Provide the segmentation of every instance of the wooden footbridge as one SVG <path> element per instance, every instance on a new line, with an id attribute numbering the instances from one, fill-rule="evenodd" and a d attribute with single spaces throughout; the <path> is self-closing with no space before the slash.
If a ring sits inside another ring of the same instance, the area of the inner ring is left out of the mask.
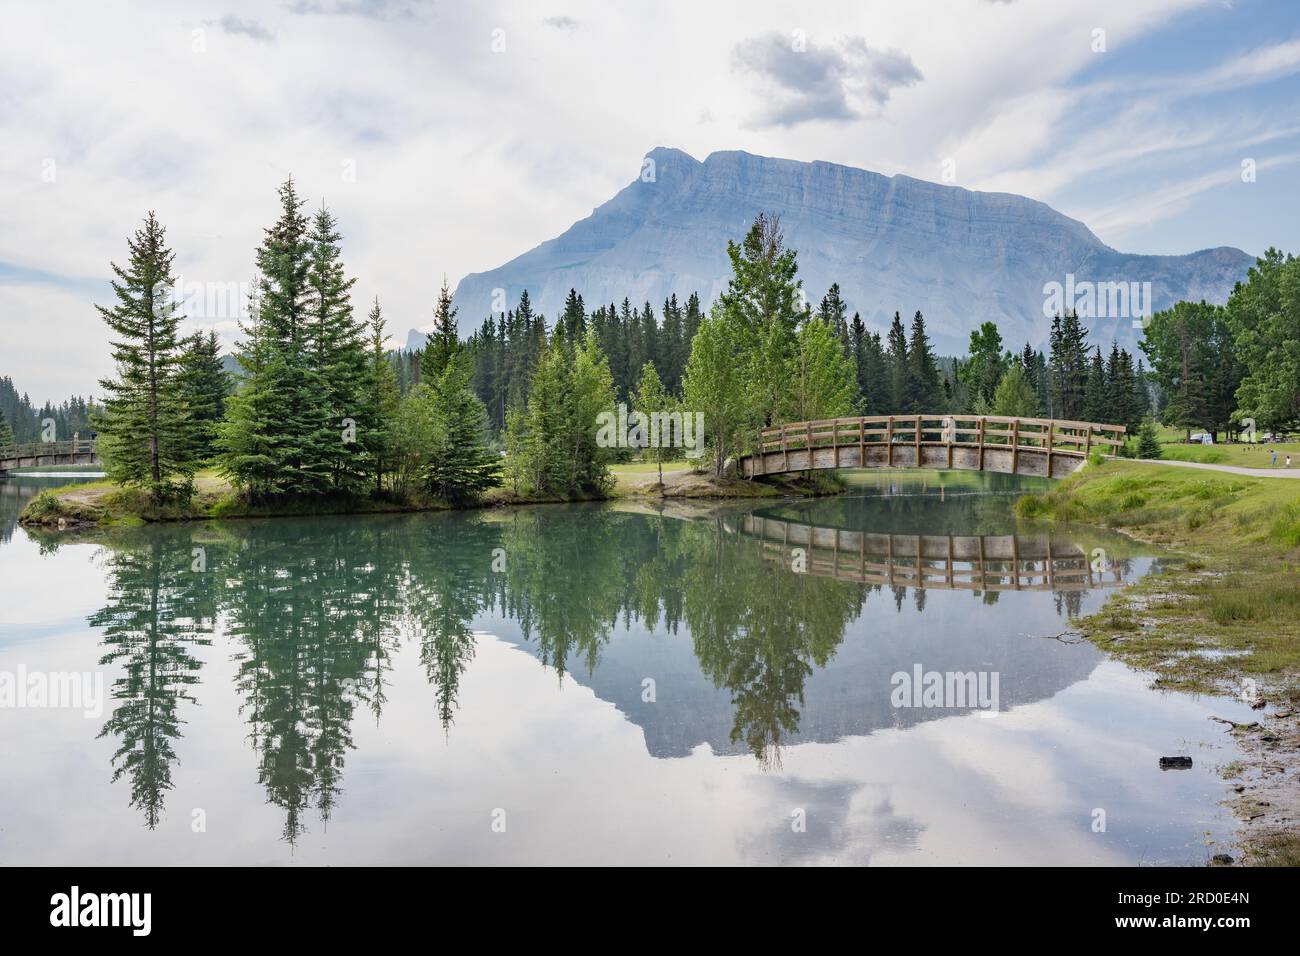
<path id="1" fill-rule="evenodd" d="M 822 469 L 914 467 L 984 471 L 1055 478 L 1065 478 L 1083 464 L 1094 450 L 1111 458 L 1123 443 L 1124 426 L 1051 419 L 968 415 L 899 415 L 846 418 L 792 423 L 761 429 L 754 452 L 738 458 L 737 473 L 748 478 L 784 473 Z"/>
<path id="2" fill-rule="evenodd" d="M 5 446 L 0 446 L 0 473 L 18 468 L 92 464 L 99 463 L 95 440 L 75 438 L 67 441 L 39 442 Z"/>
<path id="3" fill-rule="evenodd" d="M 1047 535 L 926 535 L 853 532 L 749 514 L 723 521 L 743 536 L 755 538 L 765 559 L 799 573 L 883 586 L 949 590 L 996 591 L 1082 591 L 1125 584 L 1122 564 L 1108 564 L 1099 552 L 1094 559 L 1076 544 Z"/>

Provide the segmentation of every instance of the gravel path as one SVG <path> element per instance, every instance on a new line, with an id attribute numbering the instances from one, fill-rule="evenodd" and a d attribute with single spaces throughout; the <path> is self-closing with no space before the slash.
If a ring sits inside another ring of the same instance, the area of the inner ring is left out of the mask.
<path id="1" fill-rule="evenodd" d="M 1279 465 L 1277 468 L 1250 468 L 1232 465 L 1216 464 L 1159 459 L 1117 459 L 1137 462 L 1143 464 L 1166 465 L 1216 471 L 1255 477 L 1300 479 L 1300 468 L 1287 469 Z"/>

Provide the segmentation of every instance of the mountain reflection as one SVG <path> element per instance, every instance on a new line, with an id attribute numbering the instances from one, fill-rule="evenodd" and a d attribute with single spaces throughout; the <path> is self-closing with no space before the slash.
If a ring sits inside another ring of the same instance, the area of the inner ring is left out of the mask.
<path id="1" fill-rule="evenodd" d="M 825 670 L 874 593 L 892 598 L 900 615 L 909 586 L 919 614 L 928 588 L 952 584 L 954 568 L 923 574 L 899 535 L 868 535 L 838 527 L 863 521 L 847 501 L 814 510 L 823 525 L 796 520 L 809 512 L 778 506 L 758 515 L 734 511 L 682 520 L 595 507 L 549 507 L 513 511 L 162 526 L 115 533 L 102 553 L 109 585 L 109 602 L 90 619 L 102 631 L 103 663 L 121 667 L 102 734 L 117 739 L 113 778 L 129 777 L 132 804 L 156 828 L 172 779 L 184 703 L 194 704 L 201 663 L 196 651 L 220 633 L 235 665 L 240 711 L 267 800 L 284 810 L 283 838 L 292 843 L 304 833 L 309 810 L 326 825 L 338 800 L 356 718 L 383 720 L 390 673 L 403 646 L 416 646 L 442 736 L 451 736 L 463 676 L 476 657 L 476 625 L 511 623 L 521 645 L 559 678 L 570 673 L 645 729 L 648 749 L 657 757 L 680 754 L 710 721 L 711 697 L 725 695 L 731 724 L 719 749 L 744 749 L 766 766 L 779 766 L 782 746 L 801 731 L 809 681 Z M 985 601 L 1026 562 L 1072 563 L 1055 569 L 1047 586 L 1059 587 L 1057 613 L 1074 614 L 1088 581 L 1086 552 L 1066 542 L 1003 535 L 995 542 L 976 536 L 915 535 L 922 564 L 987 546 L 997 567 L 964 579 L 977 600 Z M 850 661 L 865 660 L 848 697 L 812 728 L 812 740 L 898 725 L 877 676 L 901 665 L 867 637 L 854 643 Z M 983 658 L 1030 660 L 1018 700 L 1039 699 L 1078 679 L 1084 663 L 1046 666 L 1045 657 L 1013 641 L 978 649 Z M 621 640 L 634 628 L 658 635 L 695 662 L 676 671 L 658 706 L 640 700 L 642 681 L 666 665 L 646 658 L 645 641 Z M 806 574 L 782 566 L 799 540 L 809 553 Z M 891 579 L 874 566 L 882 545 L 901 563 Z M 944 655 L 940 633 L 930 655 Z"/>

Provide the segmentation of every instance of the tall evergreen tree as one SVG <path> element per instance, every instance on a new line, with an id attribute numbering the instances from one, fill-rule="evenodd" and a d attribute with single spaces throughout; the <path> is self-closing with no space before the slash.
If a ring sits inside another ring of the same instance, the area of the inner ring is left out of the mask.
<path id="1" fill-rule="evenodd" d="M 846 354 L 851 353 L 852 347 L 850 328 L 847 319 L 847 304 L 843 301 L 838 283 L 833 283 L 821 302 L 817 312 L 818 317 L 830 326 L 836 339 L 841 345 Z"/>
<path id="2" fill-rule="evenodd" d="M 850 326 L 849 337 L 849 353 L 854 370 L 856 385 L 856 405 L 865 410 L 870 407 L 867 397 L 868 393 L 867 362 L 868 364 L 869 337 L 864 323 L 859 314 L 855 312 Z"/>
<path id="3" fill-rule="evenodd" d="M 1055 419 L 1080 420 L 1084 414 L 1085 393 L 1089 369 L 1088 342 L 1088 330 L 1080 322 L 1077 313 L 1072 311 L 1063 317 L 1056 317 L 1053 321 L 1050 345 L 1051 349 L 1050 362 L 1052 383 L 1051 414 Z"/>
<path id="4" fill-rule="evenodd" d="M 897 408 L 893 401 L 893 385 L 890 369 L 890 364 L 880 332 L 872 332 L 866 339 L 865 380 L 864 384 L 865 406 L 865 414 L 877 415 L 888 414 Z"/>
<path id="5" fill-rule="evenodd" d="M 907 353 L 907 381 L 904 401 L 907 412 L 933 412 L 942 406 L 941 386 L 938 366 L 926 330 L 922 313 L 918 309 L 913 319 Z"/>
<path id="6" fill-rule="evenodd" d="M 97 422 L 101 452 L 110 481 L 146 489 L 155 504 L 177 494 L 188 497 L 196 464 L 194 425 L 181 398 L 182 345 L 178 333 L 181 317 L 171 295 L 173 252 L 166 244 L 165 230 L 151 211 L 143 224 L 128 241 L 128 266 L 111 265 L 116 277 L 111 284 L 117 300 L 113 307 L 95 306 L 115 336 L 111 347 L 117 376 L 99 382 L 106 396 L 102 415 Z"/>
<path id="7" fill-rule="evenodd" d="M 429 334 L 421 360 L 421 379 L 431 384 L 440 377 L 452 359 L 460 352 L 461 348 L 456 318 L 459 309 L 452 306 L 452 296 L 445 275 L 434 312 L 434 326 Z M 527 295 L 526 291 L 520 308 L 526 308 Z"/>
<path id="8" fill-rule="evenodd" d="M 335 441 L 324 437 L 329 424 L 328 411 L 321 401 L 322 384 L 311 355 L 310 300 L 313 245 L 300 199 L 291 178 L 279 188 L 281 215 L 267 231 L 256 253 L 259 276 L 252 319 L 241 327 L 246 337 L 238 356 L 245 378 L 228 405 L 228 415 L 219 438 L 221 470 L 257 500 L 271 495 L 319 492 L 329 488 L 330 476 L 322 440 L 333 446 Z"/>
<path id="9" fill-rule="evenodd" d="M 683 337 L 684 332 L 683 313 L 675 292 L 663 303 L 663 319 L 661 331 L 660 354 L 664 367 L 661 377 L 665 389 L 672 395 L 680 394 L 681 380 L 689 346 Z"/>
<path id="10" fill-rule="evenodd" d="M 1097 346 L 1089 364 L 1085 382 L 1082 418 L 1089 422 L 1105 422 L 1109 416 L 1108 385 L 1105 366 L 1100 347 Z"/>
<path id="11" fill-rule="evenodd" d="M 346 276 L 341 250 L 341 237 L 335 217 L 323 206 L 313 218 L 308 239 L 311 245 L 307 305 L 311 360 L 320 391 L 316 399 L 324 412 L 313 452 L 317 459 L 313 466 L 328 475 L 330 489 L 338 491 L 355 491 L 365 486 L 367 475 L 365 434 L 377 425 L 363 416 L 369 367 L 364 327 L 354 320 L 350 292 L 356 280 Z"/>
<path id="12" fill-rule="evenodd" d="M 434 440 L 430 449 L 426 477 L 430 491 L 436 496 L 453 504 L 464 504 L 478 500 L 485 491 L 500 484 L 500 464 L 498 456 L 487 446 L 486 409 L 469 388 L 469 363 L 464 355 L 454 355 L 430 386 Z"/>
<path id="13" fill-rule="evenodd" d="M 225 416 L 225 406 L 231 390 L 230 377 L 222 363 L 219 341 L 215 332 L 210 332 L 206 337 L 198 332 L 184 340 L 179 370 L 180 377 L 179 398 L 188 415 L 192 426 L 190 433 L 193 444 L 192 455 L 197 462 L 210 461 L 216 453 L 218 429 Z"/>
<path id="14" fill-rule="evenodd" d="M 906 330 L 896 310 L 888 333 L 886 352 L 885 352 L 889 385 L 888 398 L 889 409 L 884 414 L 902 413 L 909 410 L 907 391 L 908 387 L 909 361 Z"/>
<path id="15" fill-rule="evenodd" d="M 15 435 L 6 415 L 3 411 L 0 411 L 0 450 L 16 444 Z"/>
<path id="16" fill-rule="evenodd" d="M 369 362 L 363 415 L 368 424 L 365 434 L 366 455 L 374 482 L 373 489 L 376 494 L 382 493 L 384 476 L 393 470 L 395 434 L 400 397 L 396 371 L 384 347 L 384 320 L 377 295 L 367 318 Z"/>
<path id="17" fill-rule="evenodd" d="M 522 466 L 528 489 L 540 495 L 566 495 L 574 489 L 577 482 L 571 451 L 570 425 L 574 418 L 573 376 L 569 357 L 561 342 L 555 342 L 544 352 L 533 376 L 522 427 L 524 435 L 519 447 L 524 462 Z"/>

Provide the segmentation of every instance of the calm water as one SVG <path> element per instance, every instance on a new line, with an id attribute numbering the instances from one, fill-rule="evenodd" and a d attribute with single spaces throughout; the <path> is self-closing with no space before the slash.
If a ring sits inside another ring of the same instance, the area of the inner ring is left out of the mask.
<path id="1" fill-rule="evenodd" d="M 39 480 L 0 479 L 0 681 L 7 675 L 85 674 L 85 699 L 0 709 L 0 863 L 849 863 L 906 864 L 1201 863 L 1233 832 L 1216 769 L 1236 755 L 1211 713 L 1238 718 L 1234 705 L 1147 690 L 1145 678 L 1064 637 L 1071 617 L 1097 608 L 1114 582 L 1143 575 L 1155 559 L 1119 538 L 1017 526 L 1009 507 L 1026 480 L 976 475 L 914 478 L 864 474 L 851 497 L 740 504 L 598 505 L 432 515 L 234 522 L 143 528 L 80 541 L 30 535 L 13 521 Z M 894 699 L 914 673 L 971 673 L 986 696 Z M 1161 772 L 1160 755 L 1192 755 L 1193 770 Z"/>

